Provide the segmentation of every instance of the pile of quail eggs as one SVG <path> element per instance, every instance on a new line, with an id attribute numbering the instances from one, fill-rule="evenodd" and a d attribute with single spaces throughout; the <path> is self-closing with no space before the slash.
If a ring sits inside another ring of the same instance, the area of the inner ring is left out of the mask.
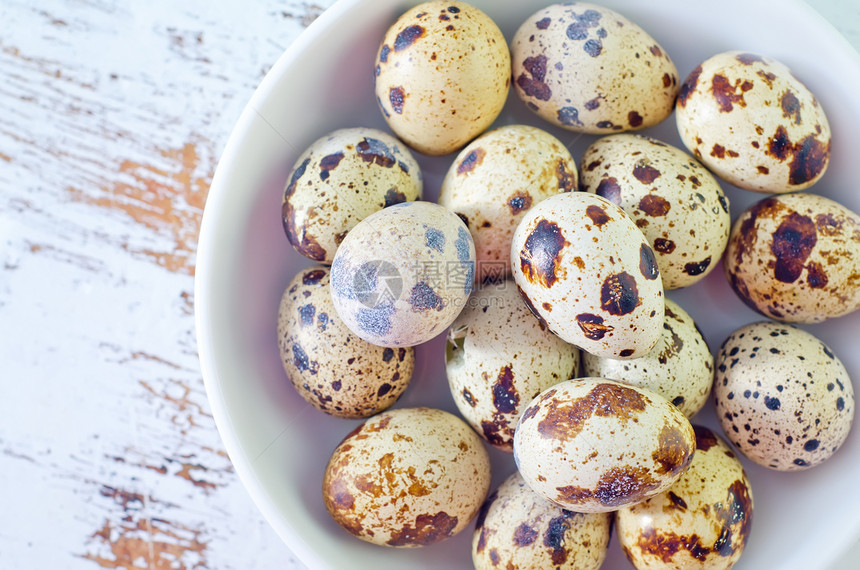
<path id="1" fill-rule="evenodd" d="M 705 60 L 682 81 L 668 53 L 638 24 L 602 6 L 580 2 L 547 6 L 522 23 L 509 45 L 495 23 L 477 8 L 456 0 L 433 0 L 403 13 L 382 38 L 372 73 L 379 107 L 394 135 L 366 127 L 326 133 L 300 156 L 289 177 L 281 207 L 286 235 L 295 250 L 319 264 L 298 273 L 282 295 L 277 336 L 286 375 L 307 403 L 334 417 L 366 419 L 333 452 L 323 480 L 323 500 L 334 520 L 359 539 L 394 548 L 436 543 L 472 526 L 472 561 L 477 568 L 600 568 L 614 523 L 624 554 L 638 568 L 731 567 L 742 554 L 753 522 L 753 491 L 735 452 L 769 469 L 788 471 L 813 468 L 835 453 L 848 435 L 854 412 L 853 386 L 837 355 L 819 339 L 791 324 L 820 322 L 860 308 L 860 216 L 831 200 L 805 191 L 821 177 L 828 164 L 831 137 L 826 115 L 813 94 L 782 63 L 760 54 L 726 52 Z M 764 318 L 732 332 L 714 356 L 692 318 L 663 292 L 695 285 L 721 263 L 733 291 Z M 408 388 L 415 365 L 415 347 L 445 333 L 447 382 L 460 416 L 428 407 L 389 409 Z M 542 121 L 575 132 L 599 135 L 578 164 L 561 141 L 535 125 L 509 125 L 488 132 L 511 90 Z M 423 177 L 413 153 L 453 156 L 436 203 L 422 201 Z M 731 221 L 722 182 L 769 195 Z M 493 491 L 486 444 L 512 454 L 518 470 Z M 674 112 L 684 149 L 631 132 L 658 124 Z M 690 422 L 712 397 L 723 434 Z"/>

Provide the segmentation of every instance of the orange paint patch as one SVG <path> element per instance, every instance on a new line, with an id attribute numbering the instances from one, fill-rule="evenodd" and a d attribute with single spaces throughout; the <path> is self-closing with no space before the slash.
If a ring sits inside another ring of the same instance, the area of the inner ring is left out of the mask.
<path id="1" fill-rule="evenodd" d="M 171 416 L 171 420 L 174 424 L 187 426 L 180 429 L 181 435 L 186 435 L 189 428 L 201 426 L 197 419 L 201 417 L 206 418 L 205 424 L 211 423 L 212 414 L 199 403 L 192 400 L 192 388 L 178 379 L 166 380 L 170 384 L 164 390 L 160 391 L 155 388 L 148 382 L 142 380 L 138 383 L 151 395 L 162 399 L 171 405 L 178 412 Z M 179 394 L 173 395 L 177 390 Z"/>
<path id="2" fill-rule="evenodd" d="M 189 142 L 180 148 L 158 151 L 152 162 L 167 166 L 163 167 L 124 159 L 117 168 L 112 168 L 116 173 L 100 192 L 86 191 L 71 186 L 68 190 L 74 200 L 123 213 L 139 224 L 162 236 L 169 237 L 174 246 L 165 252 L 145 248 L 136 250 L 124 245 L 132 254 L 141 255 L 172 272 L 193 275 L 197 238 L 203 209 L 215 164 L 202 164 L 196 144 Z"/>
<path id="3" fill-rule="evenodd" d="M 143 567 L 152 570 L 185 570 L 206 567 L 206 543 L 201 541 L 201 531 L 160 519 L 143 518 L 135 520 L 131 518 L 117 523 L 106 520 L 102 528 L 92 534 L 91 538 L 98 542 L 109 551 L 102 553 L 87 553 L 82 557 L 96 563 L 103 568 L 135 570 Z"/>
<path id="4" fill-rule="evenodd" d="M 201 538 L 203 531 L 168 521 L 162 517 L 154 518 L 143 515 L 149 506 L 158 502 L 145 495 L 103 485 L 99 492 L 102 496 L 113 500 L 121 509 L 117 514 L 118 520 L 106 519 L 102 527 L 90 535 L 91 546 L 83 558 L 95 562 L 103 568 L 132 570 L 142 568 L 153 570 L 171 569 L 188 570 L 207 566 L 206 553 L 206 543 Z"/>
<path id="5" fill-rule="evenodd" d="M 176 475 L 192 483 L 196 487 L 202 488 L 207 491 L 217 488 L 217 484 L 193 477 L 192 472 L 195 471 L 201 471 L 205 474 L 210 469 L 200 464 L 194 464 L 183 462 L 181 464 L 182 468 L 176 473 Z"/>

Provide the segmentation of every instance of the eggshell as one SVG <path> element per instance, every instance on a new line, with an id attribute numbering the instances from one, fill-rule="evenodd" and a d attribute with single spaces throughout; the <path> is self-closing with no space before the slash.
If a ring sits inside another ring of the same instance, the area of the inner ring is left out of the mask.
<path id="1" fill-rule="evenodd" d="M 690 315 L 668 297 L 665 301 L 665 317 L 661 338 L 651 352 L 640 358 L 629 360 L 620 360 L 598 357 L 585 353 L 582 358 L 584 375 L 618 380 L 654 391 L 670 401 L 688 418 L 692 418 L 705 404 L 711 392 L 714 370 L 714 360 L 706 341 Z"/>
<path id="2" fill-rule="evenodd" d="M 555 568 L 567 570 L 598 570 L 605 559 L 611 534 L 612 516 L 607 513 L 576 513 L 562 508 L 540 497 L 527 486 L 518 472 L 513 472 L 488 498 L 478 516 L 472 542 L 472 559 L 476 570 L 487 570 L 499 568 Z"/>
<path id="3" fill-rule="evenodd" d="M 581 191 L 556 195 L 539 203 L 526 213 L 514 233 L 511 250 L 513 276 L 530 309 L 560 338 L 592 354 L 612 358 L 635 358 L 647 354 L 659 340 L 663 323 L 663 288 L 654 253 L 644 236 L 621 208 L 599 196 Z"/>
<path id="4" fill-rule="evenodd" d="M 536 493 L 566 509 L 578 512 L 608 512 L 642 501 L 668 488 L 688 466 L 695 448 L 694 430 L 684 415 L 663 397 L 646 389 L 607 379 L 587 377 L 560 383 L 542 392 L 523 412 L 514 437 L 514 456 L 523 479 Z"/>
<path id="5" fill-rule="evenodd" d="M 731 334 L 723 343 L 716 358 L 717 370 L 713 392 L 716 412 L 727 438 L 746 456 L 757 464 L 779 471 L 795 471 L 810 468 L 820 464 L 836 452 L 849 434 L 855 410 L 853 386 L 844 366 L 830 348 L 810 333 L 792 326 L 771 322 L 759 322 L 742 327 Z"/>
<path id="6" fill-rule="evenodd" d="M 452 396 L 461 414 L 485 440 L 500 449 L 511 452 L 514 431 L 522 410 L 540 392 L 554 384 L 577 376 L 579 364 L 579 350 L 550 333 L 530 312 L 523 302 L 512 280 L 508 280 L 495 284 L 488 284 L 476 290 L 449 330 L 446 354 L 446 372 Z"/>
<path id="7" fill-rule="evenodd" d="M 516 93 L 527 106 L 542 118 L 558 126 L 578 132 L 605 133 L 642 129 L 659 123 L 671 114 L 679 85 L 677 69 L 665 50 L 642 28 L 618 13 L 598 5 L 581 2 L 551 5 L 533 14 L 518 29 L 511 43 L 512 69 Z"/>
<path id="8" fill-rule="evenodd" d="M 374 81 L 377 100 L 389 127 L 406 143 L 420 152 L 432 155 L 448 154 L 457 150 L 492 124 L 505 103 L 510 83 L 510 57 L 505 38 L 495 23 L 483 12 L 471 5 L 455 0 L 424 2 L 405 12 L 386 33 L 377 55 Z"/>
<path id="9" fill-rule="evenodd" d="M 351 432 L 335 450 L 327 466 L 322 484 L 324 502 L 329 513 L 338 524 L 358 538 L 379 545 L 395 547 L 416 547 L 435 543 L 455 535 L 465 528 L 477 513 L 489 490 L 490 482 L 489 456 L 479 437 L 460 418 L 440 410 L 420 407 L 390 410 L 374 416 Z"/>
<path id="10" fill-rule="evenodd" d="M 348 231 L 364 218 L 374 212 L 391 205 L 421 198 L 423 186 L 422 175 L 419 165 L 405 145 L 387 133 L 371 128 L 349 128 L 334 131 L 313 142 L 297 160 L 289 176 L 282 204 L 282 220 L 286 234 L 294 249 L 303 255 L 318 262 L 331 263 L 338 247 Z"/>
<path id="11" fill-rule="evenodd" d="M 282 363 L 287 376 L 299 394 L 314 407 L 333 416 L 347 418 L 364 418 L 386 409 L 397 401 L 408 386 L 413 373 L 415 356 L 412 348 L 384 348 L 372 345 L 352 334 L 336 313 L 329 290 L 329 267 L 319 265 L 301 270 L 286 287 L 279 308 L 277 335 Z"/>
<path id="12" fill-rule="evenodd" d="M 536 203 L 557 193 L 576 190 L 578 184 L 576 163 L 563 143 L 548 133 L 535 127 L 523 125 L 508 125 L 481 135 L 462 150 L 452 164 L 443 180 L 438 202 L 458 214 L 468 226 L 475 242 L 477 262 L 476 277 L 478 281 L 502 278 L 510 274 L 510 246 L 514 230 L 525 212 Z"/>
<path id="13" fill-rule="evenodd" d="M 623 208 L 644 234 L 655 253 L 664 288 L 668 290 L 689 286 L 701 280 L 715 268 L 727 244 L 731 224 L 729 202 L 716 179 L 695 159 L 683 151 L 653 138 L 637 135 L 621 134 L 604 137 L 591 144 L 585 152 L 582 161 L 581 188 L 604 197 Z"/>
<path id="14" fill-rule="evenodd" d="M 750 307 L 768 317 L 785 322 L 814 323 L 847 314 L 860 308 L 860 215 L 829 199 L 813 194 L 799 193 L 769 197 L 757 202 L 740 215 L 733 226 L 724 258 L 725 273 L 735 293 Z"/>
<path id="15" fill-rule="evenodd" d="M 353 228 L 343 241 L 332 264 L 331 281 L 332 297 L 337 313 L 352 332 L 372 344 L 393 347 L 413 346 L 424 342 L 445 331 L 461 311 L 472 290 L 474 278 L 475 250 L 471 236 L 460 218 L 441 206 L 426 202 L 405 202 L 382 210 L 368 217 Z"/>
<path id="16" fill-rule="evenodd" d="M 683 144 L 712 171 L 725 180 L 739 187 L 758 192 L 780 193 L 806 189 L 820 179 L 828 165 L 831 146 L 831 133 L 827 118 L 817 99 L 785 64 L 766 56 L 736 51 L 715 54 L 695 68 L 684 81 L 677 99 L 676 122 Z"/>
<path id="17" fill-rule="evenodd" d="M 696 437 L 696 450 L 689 468 L 667 491 L 636 505 L 619 510 L 615 516 L 619 542 L 627 557 L 638 570 L 694 569 L 727 570 L 739 560 L 746 545 L 752 528 L 754 506 L 752 488 L 740 462 L 725 442 L 710 430 L 700 426 L 694 426 Z"/>

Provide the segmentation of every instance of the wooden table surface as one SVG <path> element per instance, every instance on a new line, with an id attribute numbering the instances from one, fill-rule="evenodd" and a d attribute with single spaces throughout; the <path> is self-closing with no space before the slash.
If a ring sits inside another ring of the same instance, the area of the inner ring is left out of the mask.
<path id="1" fill-rule="evenodd" d="M 0 0 L 0 569 L 93 568 L 261 569 L 302 567 L 258 513 L 235 474 L 218 435 L 204 391 L 195 343 L 193 285 L 197 234 L 209 183 L 232 127 L 256 85 L 285 48 L 333 1 L 261 0 L 230 1 Z M 860 47 L 860 4 L 855 0 L 811 1 L 856 47 Z"/>

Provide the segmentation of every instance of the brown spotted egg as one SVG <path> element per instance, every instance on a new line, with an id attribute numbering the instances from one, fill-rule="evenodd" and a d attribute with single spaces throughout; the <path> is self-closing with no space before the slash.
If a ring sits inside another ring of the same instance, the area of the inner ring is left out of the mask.
<path id="1" fill-rule="evenodd" d="M 337 315 L 331 297 L 329 286 L 329 267 L 315 266 L 300 271 L 287 286 L 280 303 L 277 330 L 280 354 L 286 375 L 300 395 L 317 409 L 337 417 L 352 418 L 368 417 L 393 405 L 410 383 L 414 367 L 414 348 L 385 348 L 372 345 L 352 334 Z"/>
<path id="2" fill-rule="evenodd" d="M 671 114 L 678 89 L 678 73 L 675 65 L 663 48 L 643 29 L 625 17 L 604 7 L 584 2 L 572 2 L 563 4 L 554 4 L 533 14 L 520 26 L 511 43 L 512 68 L 515 91 L 527 107 L 544 119 L 558 126 L 578 132 L 605 133 L 642 129 L 659 123 Z"/>
<path id="3" fill-rule="evenodd" d="M 581 191 L 555 195 L 539 203 L 527 212 L 515 231 L 511 247 L 512 273 L 525 301 L 534 314 L 556 335 L 592 354 L 612 358 L 635 358 L 647 354 L 659 340 L 663 323 L 664 298 L 661 280 L 654 253 L 644 236 L 621 208 L 599 196 Z"/>
<path id="4" fill-rule="evenodd" d="M 716 179 L 694 158 L 681 150 L 655 139 L 639 135 L 620 134 L 600 138 L 587 148 L 582 160 L 581 188 L 606 198 L 623 208 L 645 235 L 654 250 L 664 287 L 670 289 L 686 287 L 704 278 L 717 264 L 727 244 L 731 222 L 728 201 Z"/>
<path id="5" fill-rule="evenodd" d="M 605 559 L 611 535 L 612 515 L 608 513 L 578 513 L 559 507 L 536 494 L 528 487 L 518 472 L 514 472 L 488 497 L 478 516 L 472 542 L 472 560 L 476 570 L 488 570 L 500 568 L 553 568 L 565 570 L 598 570 Z"/>
<path id="6" fill-rule="evenodd" d="M 473 292 L 469 302 L 451 326 L 448 335 L 446 354 L 446 369 L 450 390 L 460 413 L 484 439 L 499 449 L 511 452 L 514 431 L 522 410 L 538 393 L 557 383 L 578 376 L 579 350 L 551 333 L 533 316 L 523 302 L 513 281 L 507 280 L 494 284 L 487 284 Z"/>
<path id="7" fill-rule="evenodd" d="M 748 306 L 771 318 L 785 322 L 813 323 L 847 314 L 860 308 L 860 216 L 838 203 L 818 195 L 800 192 L 766 198 L 754 204 L 741 214 L 733 226 L 723 262 L 726 275 L 733 290 Z"/>
<path id="8" fill-rule="evenodd" d="M 467 424 L 452 414 L 436 409 L 418 407 L 385 411 L 367 420 L 350 433 L 335 449 L 326 468 L 322 484 L 323 498 L 328 512 L 337 523 L 358 538 L 379 545 L 393 547 L 419 547 L 445 540 L 465 529 L 478 512 L 489 490 L 491 479 L 489 457 L 482 441 Z"/>
<path id="9" fill-rule="evenodd" d="M 459 217 L 443 207 L 433 203 L 418 201 L 402 203 L 386 208 L 367 217 L 350 231 L 336 253 L 331 269 L 331 293 L 336 311 L 348 328 L 359 337 L 373 344 L 392 347 L 402 347 L 420 344 L 442 333 L 450 326 L 465 304 L 471 292 L 474 280 L 475 250 L 471 235 Z"/>
<path id="10" fill-rule="evenodd" d="M 390 205 L 420 199 L 423 185 L 420 167 L 406 146 L 401 142 L 387 133 L 372 128 L 349 128 L 334 131 L 312 143 L 298 159 L 291 171 L 282 202 L 282 222 L 288 238 L 294 249 L 303 255 L 318 262 L 331 263 L 337 249 L 349 230 L 368 215 Z"/>
<path id="11" fill-rule="evenodd" d="M 408 145 L 424 154 L 439 155 L 454 152 L 489 127 L 501 111 L 506 100 L 510 82 L 510 56 L 505 38 L 495 23 L 483 12 L 473 6 L 457 0 L 438 0 L 420 4 L 404 13 L 386 33 L 377 55 L 374 81 L 377 100 L 388 125 Z"/>
<path id="12" fill-rule="evenodd" d="M 726 181 L 739 187 L 758 192 L 779 193 L 804 189 L 815 183 L 824 174 L 829 161 L 831 138 L 829 123 L 818 101 L 805 85 L 782 62 L 760 55 L 733 51 L 714 55 L 695 68 L 683 83 L 677 100 L 676 121 L 683 144 L 712 171 Z"/>
<path id="13" fill-rule="evenodd" d="M 685 416 L 663 397 L 649 390 L 608 379 L 587 377 L 562 382 L 544 391 L 530 403 L 521 416 L 514 438 L 514 456 L 523 479 L 536 493 L 566 509 L 578 512 L 608 512 L 640 502 L 667 489 L 687 468 L 695 450 L 695 440 L 692 426 Z"/>
<path id="14" fill-rule="evenodd" d="M 651 352 L 639 358 L 630 360 L 619 360 L 594 356 L 587 353 L 583 354 L 583 371 L 585 375 L 613 379 L 649 389 L 661 395 L 679 408 L 686 417 L 691 418 L 704 406 L 711 392 L 714 370 L 714 359 L 704 337 L 689 314 L 674 301 L 665 299 L 665 317 L 661 338 Z"/>
<path id="15" fill-rule="evenodd" d="M 510 125 L 485 133 L 463 149 L 452 164 L 443 181 L 438 202 L 458 214 L 466 222 L 475 241 L 477 264 L 476 279 L 480 282 L 485 279 L 502 278 L 510 274 L 510 245 L 514 230 L 525 212 L 533 205 L 554 194 L 576 190 L 578 182 L 575 163 L 568 150 L 558 139 L 541 129 L 524 125 Z"/>
<path id="16" fill-rule="evenodd" d="M 767 321 L 747 325 L 733 332 L 723 343 L 716 358 L 717 371 L 713 391 L 717 415 L 728 439 L 746 456 L 757 464 L 779 471 L 795 471 L 814 467 L 832 456 L 848 436 L 854 417 L 854 395 L 851 381 L 844 366 L 830 348 L 810 333 L 789 325 Z"/>
<path id="17" fill-rule="evenodd" d="M 728 570 L 740 559 L 751 531 L 754 510 L 752 488 L 740 462 L 725 442 L 707 428 L 695 425 L 696 451 L 688 469 L 667 491 L 636 505 L 619 510 L 615 516 L 619 541 L 625 554 L 637 569 L 660 570 L 683 568 L 697 568 L 713 570 Z"/>

